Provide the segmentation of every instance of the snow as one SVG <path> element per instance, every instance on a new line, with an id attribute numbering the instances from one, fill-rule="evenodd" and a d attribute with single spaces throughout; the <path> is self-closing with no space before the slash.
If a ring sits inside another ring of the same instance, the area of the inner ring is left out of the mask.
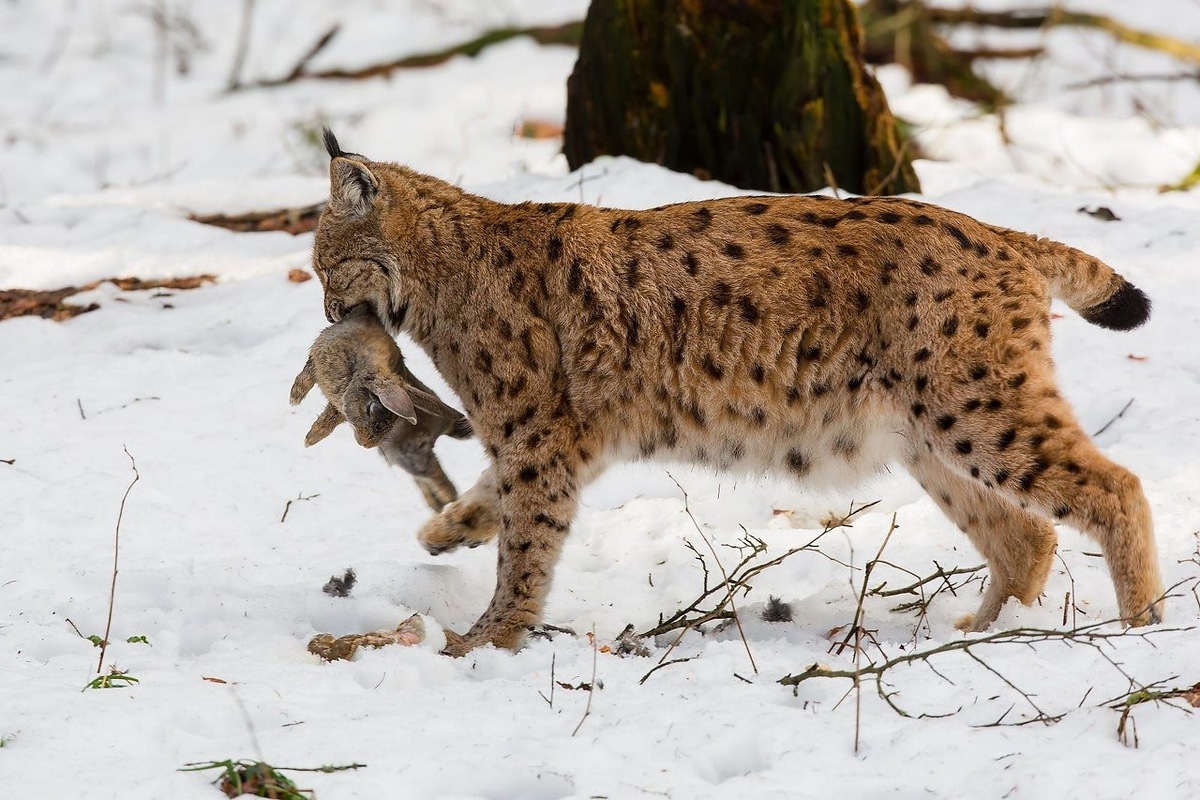
<path id="1" fill-rule="evenodd" d="M 581 633 L 534 640 L 517 654 L 484 649 L 458 661 L 439 656 L 443 626 L 463 631 L 485 607 L 495 581 L 491 547 L 430 557 L 412 536 L 429 512 L 412 482 L 340 431 L 308 451 L 301 444 L 319 403 L 287 406 L 288 389 L 323 321 L 318 282 L 289 283 L 287 270 L 306 267 L 312 236 L 233 233 L 188 221 L 188 213 L 232 213 L 322 200 L 325 160 L 313 133 L 330 123 L 350 150 L 405 163 L 498 199 L 573 200 L 639 208 L 737 191 L 627 159 L 601 159 L 569 175 L 555 140 L 524 141 L 511 133 L 522 117 L 561 120 L 573 51 L 518 39 L 442 65 L 365 82 L 303 82 L 275 89 L 224 93 L 242 2 L 165 3 L 191 22 L 210 48 L 193 54 L 187 76 L 168 72 L 155 93 L 155 33 L 142 7 L 117 1 L 0 4 L 0 288 L 54 288 L 110 276 L 173 277 L 212 272 L 220 281 L 199 291 L 122 292 L 107 283 L 72 300 L 102 307 L 62 324 L 26 317 L 0 323 L 0 464 L 0 781 L 11 798 L 218 797 L 209 774 L 177 771 L 186 762 L 246 758 L 294 767 L 364 763 L 358 772 L 291 774 L 322 797 L 566 798 L 570 797 L 1192 797 L 1200 794 L 1194 719 L 1179 707 L 1148 703 L 1135 709 L 1139 749 L 1120 742 L 1111 701 L 1144 684 L 1179 689 L 1200 680 L 1196 597 L 1200 488 L 1200 368 L 1196 368 L 1200 192 L 1158 194 L 1200 162 L 1200 89 L 1195 82 L 1078 93 L 1063 86 L 1119 68 L 1175 68 L 1139 50 L 1060 30 L 1040 73 L 1006 82 L 1022 101 L 1000 123 L 891 67 L 879 70 L 894 108 L 919 127 L 924 198 L 995 223 L 1061 239 L 1107 260 L 1155 299 L 1151 323 L 1126 335 L 1093 328 L 1064 308 L 1054 343 L 1062 387 L 1083 421 L 1105 452 L 1140 476 L 1154 510 L 1165 582 L 1180 585 L 1164 626 L 1104 644 L 980 645 L 973 650 L 894 670 L 885 680 L 902 717 L 864 680 L 860 695 L 844 680 L 810 680 L 793 690 L 776 682 L 813 664 L 852 670 L 852 654 L 829 652 L 854 617 L 864 566 L 897 524 L 871 581 L 898 587 L 938 569 L 976 566 L 980 556 L 901 471 L 838 493 L 816 493 L 793 483 L 642 464 L 615 468 L 590 488 L 557 570 L 546 621 Z M 498 25 L 556 24 L 583 15 L 585 3 L 348 0 L 337 5 L 259 0 L 245 80 L 281 75 L 339 18 L 346 25 L 312 67 L 350 67 L 447 46 Z M 689 542 L 718 570 L 697 525 L 731 569 L 744 536 L 762 538 L 770 558 L 814 539 L 824 519 L 875 500 L 852 524 L 762 574 L 738 606 L 757 673 L 735 628 L 659 643 L 650 659 L 602 653 L 629 622 L 642 631 L 700 594 L 704 577 Z M 1097 624 L 1116 615 L 1114 595 L 1095 543 L 1062 528 L 1058 562 L 1039 605 L 1005 607 L 995 629 Z M 952 623 L 979 602 L 979 581 L 936 596 L 925 619 L 892 610 L 903 598 L 866 597 L 864 662 L 962 640 Z M 430 630 L 422 645 L 360 652 L 355 661 L 324 664 L 304 650 L 310 637 L 392 627 L 418 611 Z M 124 509 L 109 661 L 140 679 L 136 687 L 79 691 L 95 674 L 98 651 L 78 636 L 104 633 L 118 505 L 133 475 L 127 449 L 140 475 Z M 1095 0 L 1073 4 L 1193 42 L 1200 34 L 1200 7 L 1188 0 L 1135 4 Z M 476 442 L 443 441 L 438 453 L 462 492 L 485 463 Z M 325 579 L 352 564 L 360 579 L 349 599 L 321 593 Z M 765 623 L 756 617 L 772 593 L 793 604 L 793 623 Z M 450 399 L 428 361 L 409 344 L 410 366 Z M 1037 715 L 1021 691 L 1059 723 L 1005 726 Z M 1104 205 L 1121 219 L 1105 223 L 1077 210 Z M 1140 90 L 1156 113 L 1130 114 Z"/>

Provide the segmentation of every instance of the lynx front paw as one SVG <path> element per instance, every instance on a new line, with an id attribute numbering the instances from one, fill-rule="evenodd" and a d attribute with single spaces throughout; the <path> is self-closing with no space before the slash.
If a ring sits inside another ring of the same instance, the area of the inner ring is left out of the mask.
<path id="1" fill-rule="evenodd" d="M 446 505 L 442 512 L 428 520 L 418 533 L 418 540 L 433 556 L 454 550 L 461 546 L 476 547 L 494 538 L 499 531 L 499 520 L 493 507 L 476 503 L 470 503 L 460 500 Z"/>

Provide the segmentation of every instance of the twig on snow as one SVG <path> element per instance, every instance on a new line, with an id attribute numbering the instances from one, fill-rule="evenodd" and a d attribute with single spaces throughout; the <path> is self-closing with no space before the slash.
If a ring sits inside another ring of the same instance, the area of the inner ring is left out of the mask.
<path id="1" fill-rule="evenodd" d="M 118 516 L 114 531 L 114 554 L 107 619 L 104 633 L 100 646 L 100 651 L 97 668 L 97 675 L 102 672 L 105 657 L 111 631 L 118 567 L 120 532 L 126 501 L 133 487 L 140 479 L 140 475 L 137 469 L 135 459 L 129 452 L 127 448 L 122 448 L 129 459 L 134 476 L 121 499 Z"/>

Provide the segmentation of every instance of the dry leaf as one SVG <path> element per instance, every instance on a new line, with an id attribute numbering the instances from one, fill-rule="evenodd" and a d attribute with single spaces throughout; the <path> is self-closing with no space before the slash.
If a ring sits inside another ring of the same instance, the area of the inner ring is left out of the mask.
<path id="1" fill-rule="evenodd" d="M 534 119 L 522 119 L 515 127 L 515 133 L 519 138 L 536 139 L 544 139 L 557 138 L 563 136 L 563 126 L 559 123 L 546 120 Z"/>
<path id="2" fill-rule="evenodd" d="M 312 275 L 303 269 L 296 268 L 290 270 L 287 276 L 289 281 L 296 283 L 303 283 L 312 279 Z"/>
<path id="3" fill-rule="evenodd" d="M 225 680 L 217 677 L 202 676 L 202 680 L 208 682 L 219 684 L 225 684 L 229 683 Z"/>
<path id="4" fill-rule="evenodd" d="M 1133 354 L 1128 354 L 1127 357 L 1130 360 L 1139 362 L 1143 362 L 1148 361 L 1148 356 L 1137 355 Z"/>

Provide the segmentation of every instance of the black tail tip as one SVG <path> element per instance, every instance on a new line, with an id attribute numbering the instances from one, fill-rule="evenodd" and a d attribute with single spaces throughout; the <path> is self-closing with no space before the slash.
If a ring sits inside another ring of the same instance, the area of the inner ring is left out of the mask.
<path id="1" fill-rule="evenodd" d="M 335 136 L 329 127 L 323 127 L 322 137 L 325 148 L 331 159 L 345 155 L 340 146 Z"/>
<path id="2" fill-rule="evenodd" d="M 1123 281 L 1119 289 L 1106 300 L 1082 311 L 1083 318 L 1089 322 L 1113 330 L 1124 331 L 1133 329 L 1141 325 L 1148 319 L 1152 303 L 1145 293 L 1127 281 Z"/>

